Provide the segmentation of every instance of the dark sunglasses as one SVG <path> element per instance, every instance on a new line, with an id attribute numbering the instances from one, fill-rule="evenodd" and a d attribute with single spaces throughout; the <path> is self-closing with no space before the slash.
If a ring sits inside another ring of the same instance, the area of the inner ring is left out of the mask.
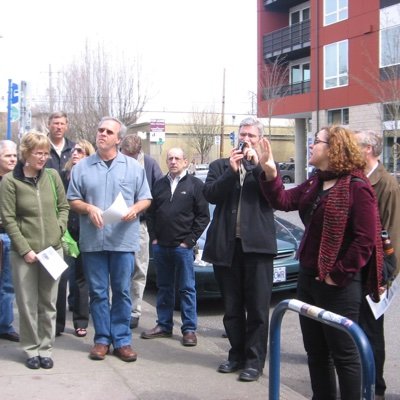
<path id="1" fill-rule="evenodd" d="M 109 135 L 113 135 L 114 133 L 113 131 L 105 128 L 98 128 L 98 132 L 100 133 L 104 133 L 105 132 Z"/>
<path id="2" fill-rule="evenodd" d="M 83 149 L 79 148 L 73 148 L 71 151 L 71 153 L 74 153 L 75 151 L 82 155 L 83 154 L 85 154 L 85 151 Z"/>

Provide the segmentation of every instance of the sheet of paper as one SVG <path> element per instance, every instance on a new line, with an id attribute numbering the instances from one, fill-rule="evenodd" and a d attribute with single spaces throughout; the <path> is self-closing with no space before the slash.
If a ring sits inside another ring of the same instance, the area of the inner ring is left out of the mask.
<path id="1" fill-rule="evenodd" d="M 384 292 L 380 297 L 380 302 L 376 303 L 373 301 L 369 295 L 366 296 L 367 300 L 372 311 L 376 320 L 382 315 L 383 315 L 390 305 L 393 299 L 400 291 L 400 287 L 399 278 L 396 278 L 393 282 L 389 290 Z"/>
<path id="2" fill-rule="evenodd" d="M 121 193 L 119 193 L 112 205 L 106 210 L 105 211 L 104 210 L 102 215 L 104 224 L 109 224 L 119 222 L 121 221 L 121 218 L 127 214 L 129 209 Z"/>
<path id="3" fill-rule="evenodd" d="M 39 253 L 37 253 L 37 257 L 40 262 L 46 269 L 55 280 L 62 274 L 62 272 L 68 268 L 67 264 L 64 260 L 53 247 L 49 247 Z"/>

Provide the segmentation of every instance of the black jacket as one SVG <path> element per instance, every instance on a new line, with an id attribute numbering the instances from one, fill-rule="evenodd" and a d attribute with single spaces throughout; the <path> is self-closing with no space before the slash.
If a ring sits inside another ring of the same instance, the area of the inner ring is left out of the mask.
<path id="1" fill-rule="evenodd" d="M 209 206 L 202 192 L 204 182 L 187 173 L 179 182 L 172 197 L 170 182 L 167 175 L 154 183 L 152 193 L 153 199 L 147 214 L 147 220 L 151 242 L 156 238 L 159 245 L 170 247 L 176 247 L 183 243 L 187 244 L 190 248 L 194 246 L 209 222 Z"/>
<path id="2" fill-rule="evenodd" d="M 65 142 L 64 146 L 61 152 L 61 157 L 59 156 L 53 147 L 52 145 L 50 149 L 50 154 L 51 158 L 49 158 L 46 164 L 47 169 L 48 168 L 52 168 L 56 169 L 60 174 L 63 169 L 64 169 L 66 163 L 69 159 L 71 155 L 71 150 L 74 148 L 75 144 L 74 142 L 65 137 L 64 136 Z"/>
<path id="3" fill-rule="evenodd" d="M 275 256 L 277 252 L 276 236 L 273 210 L 263 196 L 260 189 L 258 177 L 263 170 L 258 166 L 246 175 L 241 191 L 239 173 L 234 172 L 229 163 L 229 159 L 220 159 L 211 163 L 203 191 L 205 198 L 216 206 L 211 223 L 207 232 L 207 236 L 202 259 L 213 264 L 223 266 L 231 266 L 234 254 L 236 234 L 236 223 L 240 196 L 241 194 L 240 225 L 240 236 L 244 253 L 254 253 L 269 254 Z"/>

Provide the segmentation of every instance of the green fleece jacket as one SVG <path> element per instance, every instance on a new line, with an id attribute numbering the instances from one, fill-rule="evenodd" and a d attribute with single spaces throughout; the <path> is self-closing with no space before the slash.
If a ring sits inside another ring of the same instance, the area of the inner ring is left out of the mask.
<path id="1" fill-rule="evenodd" d="M 47 173 L 43 168 L 35 183 L 24 176 L 21 162 L 18 162 L 14 170 L 4 175 L 0 185 L 0 210 L 3 226 L 11 240 L 12 249 L 22 256 L 32 250 L 37 253 L 51 246 L 58 250 L 61 246 L 61 238 L 66 229 L 69 207 L 61 179 L 57 171 L 49 168 Z M 58 214 L 56 211 L 55 198 L 48 172 L 52 175 L 57 194 L 57 200 Z"/>

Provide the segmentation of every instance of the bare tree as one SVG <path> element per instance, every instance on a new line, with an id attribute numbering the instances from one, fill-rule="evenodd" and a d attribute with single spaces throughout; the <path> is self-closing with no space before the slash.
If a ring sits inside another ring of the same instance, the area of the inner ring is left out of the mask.
<path id="1" fill-rule="evenodd" d="M 387 43 L 384 62 L 386 66 L 381 67 L 376 63 L 376 59 L 371 57 L 371 54 L 365 49 L 363 53 L 366 60 L 366 66 L 363 70 L 366 76 L 361 77 L 353 75 L 352 78 L 360 85 L 373 95 L 377 102 L 381 123 L 386 137 L 393 137 L 392 153 L 393 167 L 393 173 L 398 170 L 397 164 L 400 156 L 399 152 L 400 146 L 397 142 L 400 135 L 400 59 L 399 51 L 400 38 L 395 37 Z"/>
<path id="2" fill-rule="evenodd" d="M 262 94 L 263 100 L 265 100 L 267 105 L 268 132 L 269 140 L 272 140 L 272 133 L 271 122 L 275 106 L 279 102 L 288 94 L 289 88 L 289 67 L 287 61 L 285 61 L 284 57 L 276 57 L 273 61 L 267 60 L 264 65 L 259 84 Z"/>
<path id="3" fill-rule="evenodd" d="M 214 143 L 216 136 L 220 136 L 220 116 L 213 110 L 198 110 L 194 109 L 191 116 L 191 121 L 187 122 L 187 132 L 189 137 L 190 145 L 199 156 L 200 154 L 201 163 L 204 163 Z"/>
<path id="4" fill-rule="evenodd" d="M 109 115 L 119 118 L 127 126 L 134 124 L 140 116 L 148 98 L 141 85 L 140 76 L 140 69 L 136 62 L 131 62 L 124 56 L 114 57 L 111 52 L 106 49 L 103 44 L 98 44 L 93 47 L 87 41 L 82 55 L 63 68 L 60 74 L 56 88 L 57 94 L 55 105 L 58 109 L 62 109 L 68 113 L 71 131 L 75 133 L 77 138 L 84 138 L 93 142 L 99 120 L 103 117 Z"/>

